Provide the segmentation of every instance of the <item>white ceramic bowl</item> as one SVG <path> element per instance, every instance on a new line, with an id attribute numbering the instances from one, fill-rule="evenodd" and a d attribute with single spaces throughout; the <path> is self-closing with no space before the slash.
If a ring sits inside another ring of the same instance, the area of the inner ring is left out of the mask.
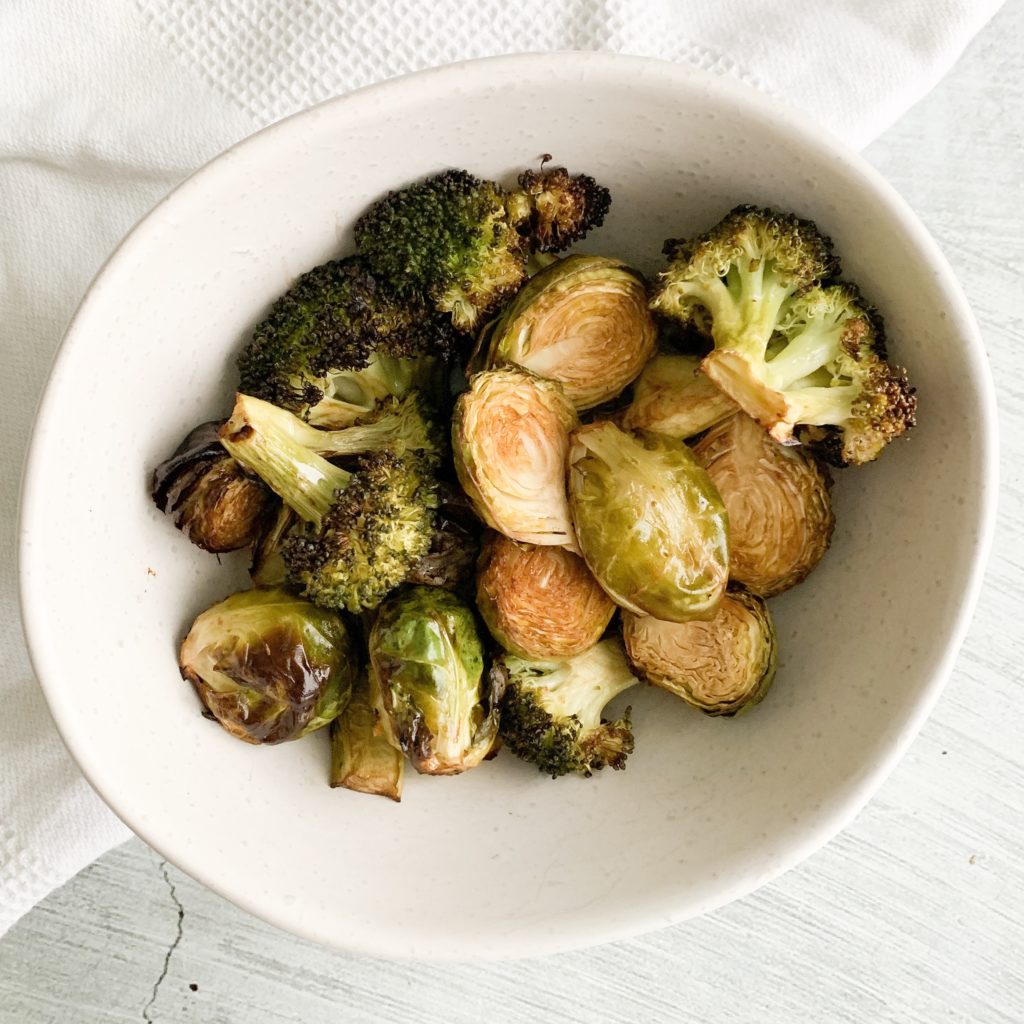
<path id="1" fill-rule="evenodd" d="M 994 406 L 985 358 L 966 300 L 933 241 L 896 193 L 855 153 L 771 101 L 728 80 L 658 62 L 593 54 L 559 54 L 474 61 L 395 80 L 319 106 L 259 133 L 209 164 L 169 196 L 131 233 L 94 282 L 66 335 L 39 414 L 23 491 L 21 561 L 24 620 L 34 663 L 60 730 L 89 780 L 133 830 L 180 868 L 257 915 L 300 934 L 351 950 L 397 957 L 476 959 L 532 955 L 592 944 L 678 922 L 744 895 L 809 855 L 855 815 L 916 733 L 948 675 L 975 600 L 993 517 L 995 478 Z M 298 273 L 349 248 L 353 218 L 382 191 L 450 165 L 502 177 L 548 153 L 612 187 L 613 213 L 584 247 L 656 269 L 662 239 L 705 228 L 738 201 L 774 204 L 813 218 L 834 238 L 845 267 L 887 316 L 895 358 L 909 366 L 920 393 L 920 427 L 874 465 L 839 474 L 834 547 L 808 582 L 775 601 L 783 657 L 774 689 L 755 713 L 735 721 L 707 719 L 654 688 L 633 695 L 637 749 L 625 772 L 554 782 L 507 755 L 455 779 L 410 778 L 401 805 L 327 787 L 327 735 L 268 749 L 245 746 L 200 717 L 194 693 L 177 675 L 175 648 L 196 613 L 244 582 L 243 557 L 218 561 L 191 546 L 153 506 L 146 491 L 149 472 L 195 422 L 224 414 L 235 383 L 233 357 L 252 325 Z"/>

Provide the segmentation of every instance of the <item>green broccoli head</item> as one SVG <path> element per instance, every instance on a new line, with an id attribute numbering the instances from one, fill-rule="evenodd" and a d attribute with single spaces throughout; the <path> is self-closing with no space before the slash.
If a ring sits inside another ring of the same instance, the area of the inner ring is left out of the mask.
<path id="1" fill-rule="evenodd" d="M 904 371 L 887 364 L 882 321 L 851 284 L 823 284 L 840 270 L 829 240 L 810 222 L 782 212 L 738 206 L 707 234 L 691 240 L 672 240 L 665 244 L 670 261 L 651 302 L 654 309 L 671 318 L 704 330 L 714 341 L 714 350 L 704 358 L 700 367 L 715 385 L 782 443 L 807 443 L 834 465 L 860 464 L 876 458 L 888 442 L 914 425 L 915 398 Z"/>
<path id="2" fill-rule="evenodd" d="M 652 309 L 684 325 L 694 326 L 714 339 L 716 346 L 727 346 L 763 356 L 771 338 L 783 301 L 803 289 L 838 273 L 838 261 L 832 252 L 831 241 L 810 222 L 785 213 L 751 206 L 738 206 L 707 233 L 690 239 L 668 239 L 663 248 L 670 261 L 652 297 Z"/>
<path id="3" fill-rule="evenodd" d="M 412 292 L 398 298 L 379 283 L 359 257 L 325 263 L 301 276 L 293 287 L 275 302 L 267 317 L 256 327 L 252 339 L 238 359 L 242 391 L 302 415 L 310 421 L 328 426 L 343 426 L 364 413 L 382 398 L 402 395 L 436 373 L 437 365 L 450 355 L 454 336 L 449 322 L 430 308 L 422 297 Z"/>
<path id="4" fill-rule="evenodd" d="M 449 314 L 456 328 L 469 332 L 513 294 L 526 278 L 527 241 L 519 231 L 529 216 L 529 206 L 520 195 L 507 193 L 493 182 L 481 180 L 462 170 L 449 170 L 386 195 L 362 215 L 355 227 L 356 246 L 374 273 L 402 296 L 428 295 L 438 311 Z"/>
<path id="5" fill-rule="evenodd" d="M 876 311 L 866 303 L 855 286 L 846 283 L 812 287 L 787 299 L 780 310 L 775 336 L 765 355 L 756 359 L 744 353 L 718 348 L 705 359 L 703 367 L 708 376 L 783 443 L 800 442 L 809 445 L 834 466 L 862 464 L 877 458 L 887 443 L 915 425 L 916 398 L 905 371 L 887 363 L 883 321 Z"/>
<path id="6" fill-rule="evenodd" d="M 609 190 L 587 175 L 571 176 L 564 167 L 546 168 L 542 165 L 538 171 L 525 171 L 518 178 L 519 185 L 530 206 L 528 234 L 531 249 L 536 252 L 560 252 L 581 239 L 592 229 L 601 225 L 609 210 L 611 199 Z"/>
<path id="7" fill-rule="evenodd" d="M 360 426 L 337 432 L 315 430 L 288 412 L 247 396 L 239 396 L 233 413 L 220 432 L 221 443 L 236 460 L 260 477 L 306 524 L 302 529 L 291 528 L 277 544 L 288 580 L 313 601 L 325 607 L 354 611 L 376 607 L 387 593 L 408 577 L 413 567 L 430 549 L 437 503 L 436 454 L 396 443 L 390 433 L 361 448 L 366 454 L 356 472 L 348 472 L 325 459 L 317 450 L 338 452 L 320 436 L 360 431 Z"/>
<path id="8" fill-rule="evenodd" d="M 318 525 L 309 524 L 303 532 L 289 537 L 283 544 L 282 552 L 289 580 L 318 605 L 355 612 L 376 607 L 396 587 L 408 578 L 413 567 L 428 553 L 433 537 L 434 511 L 437 504 L 436 484 L 428 461 L 415 453 L 402 457 L 386 450 L 363 457 L 356 472 L 338 493 Z"/>
<path id="9" fill-rule="evenodd" d="M 537 765 L 540 771 L 555 777 L 571 773 L 587 776 L 606 766 L 621 770 L 634 747 L 628 707 L 622 718 L 610 723 L 602 718 L 603 709 L 615 696 L 638 682 L 631 672 L 620 643 L 610 638 L 573 657 L 556 661 L 522 659 L 507 653 L 496 660 L 495 670 L 505 675 L 500 730 L 506 746 L 519 757 Z"/>

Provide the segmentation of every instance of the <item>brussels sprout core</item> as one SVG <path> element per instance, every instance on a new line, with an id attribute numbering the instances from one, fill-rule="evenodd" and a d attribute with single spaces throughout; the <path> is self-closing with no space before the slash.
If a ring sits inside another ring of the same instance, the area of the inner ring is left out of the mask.
<path id="1" fill-rule="evenodd" d="M 801 582 L 815 567 L 828 548 L 834 525 L 829 490 L 832 481 L 823 466 L 799 447 L 784 446 L 774 441 L 760 425 L 743 413 L 736 413 L 707 432 L 694 447 L 694 454 L 705 467 L 722 496 L 729 514 L 729 549 L 731 578 L 763 597 L 773 596 Z"/>
<path id="2" fill-rule="evenodd" d="M 512 301 L 490 331 L 488 366 L 514 363 L 562 384 L 568 397 L 579 411 L 591 408 L 618 395 L 637 376 L 654 351 L 657 330 L 647 306 L 645 283 L 640 275 L 617 260 L 599 256 L 575 254 L 556 261 L 533 276 Z"/>
<path id="3" fill-rule="evenodd" d="M 598 422 L 577 429 L 572 436 L 569 479 L 570 505 L 580 547 L 590 570 L 615 603 L 635 613 L 677 622 L 713 616 L 728 579 L 727 520 L 724 504 L 709 477 L 683 443 L 655 433 L 628 434 L 608 422 Z"/>
<path id="4" fill-rule="evenodd" d="M 614 614 L 615 607 L 590 572 L 582 559 L 564 549 L 523 544 L 492 532 L 486 540 L 480 558 L 477 581 L 477 606 L 490 631 L 504 649 L 522 658 L 546 659 L 573 657 L 597 643 Z"/>
<path id="5" fill-rule="evenodd" d="M 470 389 L 458 397 L 453 418 L 453 450 L 458 478 L 481 518 L 490 526 L 512 538 L 534 544 L 576 546 L 565 489 L 565 469 L 570 432 L 578 423 L 576 414 L 559 385 L 514 367 L 474 374 Z"/>
<path id="6" fill-rule="evenodd" d="M 729 591 L 722 599 L 716 616 L 712 620 L 675 623 L 623 613 L 623 638 L 631 666 L 642 679 L 675 693 L 692 706 L 712 716 L 732 716 L 755 705 L 764 697 L 774 678 L 777 652 L 776 636 L 767 604 L 759 597 L 738 589 Z"/>
<path id="7" fill-rule="evenodd" d="M 195 621 L 180 650 L 179 663 L 183 678 L 191 682 L 205 707 L 229 733 L 249 743 L 276 743 L 301 737 L 330 723 L 349 701 L 355 672 L 355 654 L 346 627 L 338 615 L 278 589 L 240 591 L 202 613 Z"/>

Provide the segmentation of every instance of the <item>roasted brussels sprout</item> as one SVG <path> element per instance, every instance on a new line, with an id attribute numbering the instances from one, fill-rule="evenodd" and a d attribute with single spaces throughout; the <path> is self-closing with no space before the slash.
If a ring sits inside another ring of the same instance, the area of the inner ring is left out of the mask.
<path id="1" fill-rule="evenodd" d="M 762 597 L 775 595 L 801 582 L 819 562 L 829 545 L 834 525 L 829 491 L 831 480 L 826 469 L 802 448 L 780 445 L 748 415 L 738 412 L 709 430 L 692 449 L 720 492 L 729 515 L 729 561 L 731 578 Z"/>
<path id="2" fill-rule="evenodd" d="M 511 367 L 474 374 L 469 390 L 458 396 L 452 426 L 455 465 L 459 481 L 482 519 L 493 528 L 514 539 L 536 544 L 575 547 L 575 542 L 565 490 L 565 468 L 570 432 L 578 423 L 574 409 L 558 384 Z"/>
<path id="3" fill-rule="evenodd" d="M 221 553 L 241 549 L 253 543 L 275 503 L 274 495 L 258 478 L 248 473 L 223 449 L 218 436 L 220 422 L 209 422 L 196 427 L 185 437 L 172 456 L 157 467 L 153 474 L 151 492 L 155 503 L 162 512 L 173 516 L 175 525 L 196 545 L 210 552 Z"/>
<path id="4" fill-rule="evenodd" d="M 247 742 L 271 744 L 298 738 L 330 723 L 349 702 L 357 659 L 346 627 L 340 616 L 277 588 L 238 592 L 198 615 L 180 650 L 179 663 L 182 677 L 191 683 L 208 711 L 229 733 Z"/>
<path id="5" fill-rule="evenodd" d="M 274 518 L 264 523 L 264 527 L 253 544 L 249 573 L 254 584 L 261 587 L 284 587 L 288 579 L 288 572 L 282 551 L 284 543 L 301 521 L 297 514 L 286 504 L 281 502 Z"/>
<path id="6" fill-rule="evenodd" d="M 391 740 L 406 753 L 419 773 L 449 776 L 477 766 L 490 752 L 496 739 L 498 723 L 498 697 L 484 679 L 484 654 L 472 610 L 454 595 L 439 588 L 415 586 L 393 595 L 380 607 L 369 636 L 371 686 L 378 687 L 380 710 Z"/>
<path id="7" fill-rule="evenodd" d="M 532 276 L 489 330 L 488 366 L 514 363 L 548 379 L 559 381 L 577 410 L 590 409 L 618 395 L 637 376 L 655 349 L 656 329 L 648 307 L 643 277 L 619 261 L 605 257 L 575 254 L 556 261 Z"/>
<path id="8" fill-rule="evenodd" d="M 613 698 L 638 682 L 632 673 L 618 640 L 606 639 L 573 658 L 553 660 L 523 659 L 507 653 L 496 660 L 491 672 L 503 687 L 501 734 L 506 746 L 517 756 L 536 765 L 543 772 L 555 777 L 573 772 L 587 776 L 604 767 L 622 769 L 634 746 L 629 707 L 621 719 L 611 722 L 602 718 L 603 709 Z"/>
<path id="9" fill-rule="evenodd" d="M 348 705 L 330 725 L 331 751 L 330 785 L 366 793 L 385 796 L 397 802 L 401 799 L 405 759 L 400 749 L 393 745 L 387 731 L 380 722 L 376 704 L 370 691 L 369 681 L 365 674 L 356 682 Z"/>
<path id="10" fill-rule="evenodd" d="M 659 354 L 647 363 L 634 387 L 633 398 L 621 421 L 624 428 L 649 430 L 679 439 L 692 437 L 733 413 L 738 407 L 700 371 L 701 357 L 689 355 Z"/>
<path id="11" fill-rule="evenodd" d="M 478 609 L 494 638 L 508 651 L 523 658 L 566 658 L 579 654 L 598 642 L 614 613 L 615 607 L 590 572 L 583 560 L 565 549 L 524 544 L 492 532 L 485 539 L 478 567 L 476 601 Z"/>
<path id="12" fill-rule="evenodd" d="M 775 676 L 777 648 L 774 626 L 765 600 L 740 589 L 730 589 L 723 598 L 714 619 L 681 623 L 667 622 L 648 616 L 623 615 L 623 638 L 631 665 L 640 678 L 673 692 L 695 708 L 714 716 L 733 716 L 752 707 L 764 697 Z"/>
<path id="13" fill-rule="evenodd" d="M 682 442 L 651 432 L 626 433 L 610 422 L 598 422 L 578 428 L 571 437 L 569 487 L 572 516 L 583 557 L 597 580 L 617 604 L 636 613 L 676 622 L 712 617 L 728 581 L 727 517 L 724 504 L 709 476 Z"/>

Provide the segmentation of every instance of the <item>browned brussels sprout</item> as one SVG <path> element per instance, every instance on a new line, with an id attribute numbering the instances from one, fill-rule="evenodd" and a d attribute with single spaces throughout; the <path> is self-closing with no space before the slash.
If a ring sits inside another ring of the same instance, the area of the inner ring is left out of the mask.
<path id="1" fill-rule="evenodd" d="M 247 472 L 225 451 L 218 438 L 219 422 L 209 422 L 194 428 L 185 438 L 172 456 L 157 467 L 153 475 L 151 493 L 158 508 L 172 517 L 175 524 L 195 545 L 214 553 L 222 553 L 244 548 L 253 543 L 276 504 L 273 494 L 257 477 Z"/>
<path id="2" fill-rule="evenodd" d="M 573 254 L 551 264 L 532 276 L 489 330 L 488 366 L 513 363 L 562 384 L 566 395 L 578 410 L 587 410 L 617 396 L 639 373 L 655 348 L 656 328 L 648 307 L 643 277 L 619 261 L 607 257 Z"/>
<path id="3" fill-rule="evenodd" d="M 573 547 L 575 543 L 565 489 L 565 469 L 570 432 L 578 423 L 575 411 L 557 384 L 515 367 L 482 372 L 472 376 L 470 389 L 458 397 L 452 427 L 452 445 L 458 479 L 483 521 L 511 538 L 535 544 Z"/>
<path id="4" fill-rule="evenodd" d="M 710 429 L 694 446 L 694 454 L 705 467 L 723 498 L 729 517 L 730 577 L 761 597 L 773 596 L 801 582 L 815 567 L 829 546 L 834 524 L 829 491 L 831 480 L 826 469 L 802 448 L 779 445 L 756 422 L 743 413 L 737 413 Z"/>
<path id="5" fill-rule="evenodd" d="M 741 589 L 730 589 L 723 598 L 714 619 L 675 623 L 623 613 L 623 637 L 630 663 L 640 678 L 673 692 L 694 707 L 712 716 L 733 716 L 754 706 L 765 696 L 774 678 L 777 658 L 777 641 L 772 619 L 764 600 Z"/>
<path id="6" fill-rule="evenodd" d="M 580 653 L 597 643 L 613 616 L 615 607 L 590 572 L 583 560 L 565 549 L 524 544 L 492 532 L 485 540 L 478 568 L 476 600 L 478 609 L 493 636 L 506 650 L 523 658 L 566 658 Z"/>
<path id="7" fill-rule="evenodd" d="M 683 442 L 650 432 L 626 433 L 610 422 L 598 422 L 577 429 L 572 436 L 569 478 L 570 505 L 579 544 L 590 570 L 615 603 L 638 614 L 678 621 L 712 617 L 728 582 L 727 517 L 721 498 L 708 475 Z"/>
<path id="8" fill-rule="evenodd" d="M 179 657 L 181 676 L 192 684 L 206 709 L 229 733 L 247 742 L 271 744 L 296 739 L 330 723 L 349 702 L 357 658 L 345 624 L 338 615 L 276 588 L 238 592 L 199 615 L 182 645 Z"/>
<path id="9" fill-rule="evenodd" d="M 683 440 L 694 436 L 736 411 L 737 405 L 715 386 L 700 370 L 701 358 L 690 355 L 659 354 L 649 361 L 635 384 L 632 401 L 622 418 L 622 425 L 628 429 L 645 429 Z"/>

